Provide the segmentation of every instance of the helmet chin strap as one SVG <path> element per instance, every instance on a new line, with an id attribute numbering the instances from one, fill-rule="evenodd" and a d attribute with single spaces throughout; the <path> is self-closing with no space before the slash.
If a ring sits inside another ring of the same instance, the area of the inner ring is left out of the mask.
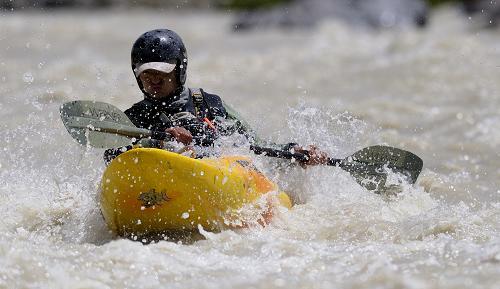
<path id="1" fill-rule="evenodd" d="M 179 84 L 177 88 L 176 89 L 175 91 L 174 89 L 173 95 L 180 95 L 184 90 L 184 85 Z"/>

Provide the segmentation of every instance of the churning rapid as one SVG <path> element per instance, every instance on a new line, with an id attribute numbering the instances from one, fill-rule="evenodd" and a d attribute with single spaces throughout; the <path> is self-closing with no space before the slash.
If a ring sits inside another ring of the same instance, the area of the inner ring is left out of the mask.
<path id="1" fill-rule="evenodd" d="M 500 143 L 500 38 L 498 30 L 482 30 L 450 7 L 432 14 L 430 26 L 422 30 L 372 31 L 351 28 L 336 22 L 325 22 L 310 30 L 285 31 L 270 30 L 233 34 L 229 14 L 212 14 L 128 12 L 5 13 L 0 19 L 0 111 L 2 139 L 0 149 L 0 288 L 500 288 L 500 175 L 498 147 Z M 130 68 L 130 49 L 133 41 L 143 32 L 158 27 L 175 29 L 185 40 L 189 55 L 188 84 L 217 94 L 239 111 L 260 134 L 276 141 L 316 144 L 334 157 L 344 157 L 368 145 L 385 144 L 414 152 L 424 160 L 424 168 L 416 185 L 406 186 L 399 196 L 387 199 L 361 188 L 348 173 L 335 167 L 285 168 L 280 161 L 254 155 L 243 149 L 236 153 L 252 156 L 256 165 L 298 201 L 293 209 L 279 211 L 270 226 L 212 233 L 201 231 L 205 238 L 188 244 L 163 241 L 147 245 L 124 239 L 114 239 L 105 226 L 98 206 L 98 186 L 103 169 L 102 150 L 80 147 L 65 131 L 59 117 L 59 105 L 70 100 L 94 100 L 112 103 L 124 110 L 142 98 Z"/>

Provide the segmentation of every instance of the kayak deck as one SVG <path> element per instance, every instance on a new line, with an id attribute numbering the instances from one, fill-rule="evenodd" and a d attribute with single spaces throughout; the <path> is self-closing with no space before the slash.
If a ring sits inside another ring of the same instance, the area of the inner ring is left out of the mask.
<path id="1" fill-rule="evenodd" d="M 181 230 L 197 230 L 200 224 L 206 231 L 219 231 L 223 229 L 240 227 L 248 225 L 245 216 L 256 215 L 259 223 L 267 223 L 272 215 L 273 206 L 280 205 L 289 209 L 292 205 L 288 196 L 254 167 L 247 157 L 225 157 L 199 160 L 163 150 L 151 148 L 139 148 L 125 152 L 113 160 L 104 172 L 101 183 L 100 203 L 102 212 L 108 226 L 115 234 L 123 236 L 135 235 L 139 236 Z"/>

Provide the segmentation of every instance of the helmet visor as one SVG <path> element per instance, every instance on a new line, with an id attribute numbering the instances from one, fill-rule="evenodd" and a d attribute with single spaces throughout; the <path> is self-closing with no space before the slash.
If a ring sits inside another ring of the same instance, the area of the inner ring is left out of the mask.
<path id="1" fill-rule="evenodd" d="M 137 78 L 140 74 L 146 70 L 155 70 L 160 71 L 165 73 L 169 73 L 173 71 L 175 69 L 176 65 L 177 64 L 173 64 L 164 62 L 150 62 L 139 65 L 134 71 L 134 72 Z"/>

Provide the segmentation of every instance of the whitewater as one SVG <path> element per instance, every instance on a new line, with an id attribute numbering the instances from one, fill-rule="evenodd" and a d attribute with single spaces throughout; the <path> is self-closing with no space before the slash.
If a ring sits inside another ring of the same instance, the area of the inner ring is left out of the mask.
<path id="1" fill-rule="evenodd" d="M 449 6 L 432 13 L 429 28 L 380 31 L 353 28 L 330 19 L 311 29 L 288 30 L 270 29 L 235 34 L 231 28 L 231 15 L 219 12 L 160 11 L 30 12 L 0 13 L 0 288 L 397 288 L 500 288 L 500 156 L 497 149 L 500 144 L 500 36 L 498 29 L 482 30 L 474 19 L 468 19 Z M 280 209 L 270 226 L 211 233 L 200 228 L 201 239 L 184 242 L 163 241 L 150 244 L 112 237 L 100 214 L 98 199 L 100 177 L 105 167 L 101 150 L 79 146 L 68 134 L 58 116 L 61 103 L 74 100 L 97 100 L 111 103 L 124 110 L 142 98 L 129 65 L 132 42 L 142 33 L 153 28 L 171 28 L 183 37 L 189 54 L 188 85 L 217 94 L 238 111 L 263 136 L 271 141 L 315 144 L 334 157 L 342 158 L 368 145 L 385 144 L 413 152 L 424 160 L 424 169 L 415 185 L 404 185 L 402 194 L 387 199 L 360 187 L 348 173 L 336 167 L 285 167 L 282 162 L 238 150 L 251 156 L 258 168 L 292 195 L 297 204 L 290 210 Z"/>

